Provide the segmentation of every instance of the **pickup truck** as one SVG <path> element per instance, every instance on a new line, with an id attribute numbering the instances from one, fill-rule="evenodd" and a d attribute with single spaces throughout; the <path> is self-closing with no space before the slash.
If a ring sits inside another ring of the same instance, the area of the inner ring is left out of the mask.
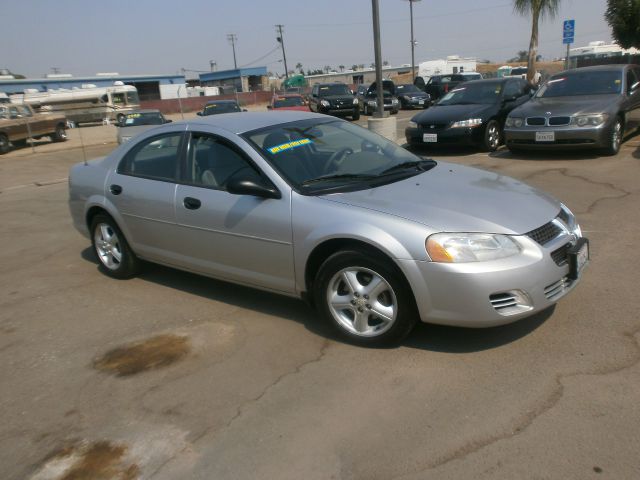
<path id="1" fill-rule="evenodd" d="M 436 101 L 458 85 L 469 80 L 462 75 L 458 74 L 446 74 L 444 75 L 435 75 L 430 77 L 426 83 L 425 82 L 423 77 L 417 76 L 414 81 L 414 85 L 425 92 L 430 95 L 432 101 Z"/>
<path id="2" fill-rule="evenodd" d="M 66 118 L 64 115 L 49 113 L 35 113 L 29 105 L 20 105 L 8 103 L 0 103 L 0 154 L 4 154 L 8 152 L 10 147 L 10 142 L 17 146 L 25 146 L 28 138 L 38 139 L 44 136 L 50 136 L 51 140 L 55 142 L 65 141 L 67 137 L 65 129 L 66 125 Z"/>

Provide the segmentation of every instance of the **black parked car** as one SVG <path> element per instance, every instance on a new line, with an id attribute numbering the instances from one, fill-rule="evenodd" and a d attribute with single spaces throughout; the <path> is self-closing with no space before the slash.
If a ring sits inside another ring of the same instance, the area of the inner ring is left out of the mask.
<path id="1" fill-rule="evenodd" d="M 400 103 L 401 108 L 407 109 L 420 108 L 427 108 L 431 103 L 431 98 L 429 94 L 419 89 L 414 84 L 400 84 L 396 86 L 396 95 Z"/>
<path id="2" fill-rule="evenodd" d="M 202 111 L 196 113 L 199 116 L 205 116 L 217 114 L 239 112 L 247 110 L 241 109 L 237 101 L 233 100 L 218 100 L 214 101 L 210 101 L 205 104 Z"/>
<path id="3" fill-rule="evenodd" d="M 325 83 L 314 85 L 309 100 L 309 109 L 314 112 L 342 117 L 350 117 L 354 120 L 360 119 L 360 112 L 359 103 L 347 85 L 340 83 Z"/>
<path id="4" fill-rule="evenodd" d="M 376 111 L 377 107 L 377 93 L 376 82 L 373 82 L 369 87 L 359 86 L 357 93 L 357 97 L 364 115 L 370 115 Z M 400 103 L 395 94 L 395 84 L 390 80 L 383 80 L 383 92 L 384 110 L 389 111 L 393 114 L 397 114 L 400 108 Z"/>
<path id="5" fill-rule="evenodd" d="M 435 75 L 430 77 L 426 83 L 424 78 L 419 76 L 415 78 L 414 83 L 417 87 L 430 95 L 432 102 L 440 98 L 451 90 L 458 86 L 458 84 L 468 81 L 468 80 L 464 75 L 456 74 L 449 74 L 447 75 Z"/>
<path id="6" fill-rule="evenodd" d="M 467 82 L 452 90 L 444 96 L 431 108 L 414 116 L 405 130 L 406 141 L 411 145 L 456 144 L 477 144 L 487 151 L 496 151 L 502 140 L 502 132 L 505 120 L 509 112 L 529 100 L 533 89 L 525 80 L 516 78 L 482 80 Z"/>

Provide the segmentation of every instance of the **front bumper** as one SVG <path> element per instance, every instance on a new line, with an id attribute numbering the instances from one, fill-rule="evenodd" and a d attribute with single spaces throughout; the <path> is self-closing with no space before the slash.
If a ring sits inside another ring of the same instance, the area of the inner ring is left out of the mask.
<path id="1" fill-rule="evenodd" d="M 431 103 L 429 98 L 410 98 L 406 99 L 400 99 L 401 103 L 404 108 L 425 108 L 429 107 Z"/>
<path id="2" fill-rule="evenodd" d="M 580 127 L 569 125 L 570 126 L 554 127 L 542 126 L 538 127 L 532 126 L 527 126 L 519 128 L 509 127 L 504 129 L 505 144 L 509 147 L 528 149 L 561 149 L 565 148 L 569 149 L 580 148 L 602 148 L 608 145 L 610 134 L 610 127 L 602 125 L 597 127 Z M 553 132 L 555 137 L 554 141 L 536 141 L 536 132 L 541 132 L 546 133 Z"/>
<path id="3" fill-rule="evenodd" d="M 412 145 L 435 146 L 440 144 L 449 145 L 476 145 L 481 143 L 483 138 L 484 125 L 472 128 L 452 128 L 448 127 L 431 129 L 431 128 L 420 126 L 417 128 L 411 128 L 407 127 L 405 130 L 405 137 L 408 144 Z M 437 135 L 437 142 L 425 142 L 424 134 Z"/>
<path id="4" fill-rule="evenodd" d="M 557 238 L 543 247 L 527 236 L 517 236 L 523 250 L 522 254 L 497 261 L 460 264 L 448 264 L 425 261 L 403 260 L 398 261 L 412 288 L 422 321 L 437 324 L 476 328 L 496 326 L 514 322 L 547 309 L 573 289 L 581 281 L 570 279 L 570 262 L 557 264 L 558 250 L 567 248 L 576 239 L 571 234 Z"/>
<path id="5" fill-rule="evenodd" d="M 346 107 L 340 106 L 341 107 L 334 106 L 326 107 L 318 106 L 318 113 L 336 116 L 351 116 L 359 114 L 359 105 L 344 106 Z"/>

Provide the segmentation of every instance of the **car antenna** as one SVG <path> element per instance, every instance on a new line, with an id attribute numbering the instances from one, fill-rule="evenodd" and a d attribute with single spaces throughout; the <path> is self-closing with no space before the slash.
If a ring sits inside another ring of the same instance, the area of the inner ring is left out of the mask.
<path id="1" fill-rule="evenodd" d="M 78 131 L 80 137 L 81 145 L 81 146 L 83 154 L 84 165 L 86 166 L 88 165 L 87 160 L 86 152 L 82 133 L 79 125 L 77 123 L 75 124 Z"/>

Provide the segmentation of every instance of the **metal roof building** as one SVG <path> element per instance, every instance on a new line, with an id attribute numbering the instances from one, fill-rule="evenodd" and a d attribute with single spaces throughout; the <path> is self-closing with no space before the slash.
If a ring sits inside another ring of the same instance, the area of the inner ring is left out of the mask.
<path id="1" fill-rule="evenodd" d="M 179 94 L 182 98 L 186 96 L 186 81 L 184 75 L 130 75 L 108 74 L 99 74 L 94 76 L 76 77 L 65 75 L 56 76 L 52 75 L 45 78 L 33 79 L 20 79 L 4 78 L 0 79 L 0 91 L 8 94 L 23 93 L 27 88 L 44 92 L 53 89 L 67 89 L 80 88 L 87 84 L 103 87 L 113 86 L 118 81 L 128 85 L 132 85 L 136 87 L 141 100 L 152 100 L 177 98 Z"/>
<path id="2" fill-rule="evenodd" d="M 241 92 L 255 91 L 259 90 L 268 89 L 267 67 L 252 67 L 250 68 L 242 68 L 230 70 L 202 73 L 199 76 L 201 85 L 206 86 L 227 86 L 231 85 L 235 87 L 236 91 Z"/>

